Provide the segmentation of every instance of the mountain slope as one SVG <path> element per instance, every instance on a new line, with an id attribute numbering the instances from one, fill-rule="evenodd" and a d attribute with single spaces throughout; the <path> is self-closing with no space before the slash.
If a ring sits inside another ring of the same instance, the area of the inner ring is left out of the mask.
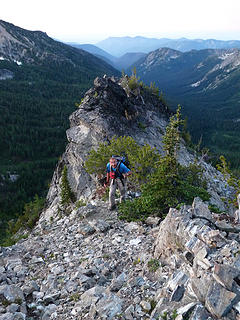
<path id="1" fill-rule="evenodd" d="M 236 40 L 229 41 L 225 41 L 212 39 L 202 40 L 204 39 L 187 39 L 185 38 L 175 39 L 159 38 L 161 39 L 151 38 L 147 38 L 138 36 L 136 37 L 110 37 L 95 44 L 100 48 L 106 51 L 115 56 L 120 56 L 126 53 L 131 52 L 141 52 L 148 53 L 155 50 L 159 48 L 166 47 L 184 52 L 189 51 L 193 49 L 199 50 L 206 49 L 221 49 L 236 48 L 240 48 L 240 41 Z"/>
<path id="2" fill-rule="evenodd" d="M 139 52 L 129 52 L 120 57 L 116 60 L 115 65 L 118 70 L 126 70 L 137 62 L 141 59 L 145 57 L 146 55 L 145 53 Z"/>
<path id="3" fill-rule="evenodd" d="M 81 49 L 90 53 L 98 57 L 106 62 L 111 65 L 114 66 L 114 63 L 116 59 L 117 58 L 113 56 L 107 52 L 101 49 L 94 45 L 90 44 L 84 44 L 70 43 L 66 43 L 74 47 Z"/>
<path id="4" fill-rule="evenodd" d="M 185 53 L 167 48 L 163 48 L 152 52 L 145 58 L 139 61 L 136 66 L 138 74 L 142 80 L 148 83 L 155 82 L 160 89 L 164 91 L 170 99 L 170 102 L 175 104 L 179 103 L 183 105 L 185 114 L 189 119 L 189 123 L 193 136 L 198 140 L 202 134 L 205 143 L 218 153 L 224 153 L 230 157 L 236 168 L 239 164 L 239 147 L 240 141 L 238 137 L 240 129 L 239 123 L 240 113 L 240 50 L 236 49 L 222 50 L 215 50 L 211 49 L 198 51 L 194 50 Z"/>
<path id="5" fill-rule="evenodd" d="M 146 56 L 146 54 L 141 52 L 130 52 L 126 53 L 122 56 L 118 57 L 110 55 L 109 53 L 91 44 L 80 44 L 70 43 L 68 44 L 74 47 L 82 49 L 98 57 L 111 65 L 117 69 L 121 71 L 124 69 L 125 70 L 141 58 Z"/>
<path id="6" fill-rule="evenodd" d="M 77 49 L 52 39 L 44 33 L 40 31 L 30 31 L 17 27 L 12 24 L 0 20 L 0 53 L 1 59 L 36 65 L 45 65 L 54 63 L 58 66 L 63 63 L 69 64 L 73 69 L 76 68 L 76 71 L 87 72 L 89 67 L 91 71 L 102 72 L 114 72 L 114 69 L 107 64 L 102 62 L 94 56 L 87 53 L 86 51 Z"/>
<path id="7" fill-rule="evenodd" d="M 1 149 L 0 162 L 0 207 L 1 219 L 5 220 L 10 218 L 21 211 L 25 203 L 33 198 L 35 194 L 44 195 L 53 169 L 65 145 L 65 131 L 68 124 L 67 118 L 75 108 L 75 103 L 79 102 L 85 91 L 89 88 L 92 81 L 96 76 L 105 74 L 118 75 L 117 71 L 105 62 L 86 52 L 53 40 L 44 33 L 39 31 L 29 31 L 0 20 L 0 108 L 1 112 L 0 123 L 0 145 Z M 13 182 L 11 178 L 13 175 L 18 178 Z"/>

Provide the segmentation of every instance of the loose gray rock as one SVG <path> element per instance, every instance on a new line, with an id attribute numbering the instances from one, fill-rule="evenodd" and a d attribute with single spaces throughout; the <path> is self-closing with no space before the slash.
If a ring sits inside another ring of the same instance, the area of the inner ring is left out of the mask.
<path id="1" fill-rule="evenodd" d="M 84 236 L 93 234 L 96 230 L 96 229 L 91 226 L 91 225 L 87 223 L 88 224 L 86 224 L 79 226 L 78 231 L 80 233 L 84 235 Z"/>
<path id="2" fill-rule="evenodd" d="M 2 285 L 4 286 L 0 286 L 0 297 L 4 297 L 2 298 L 8 301 L 13 303 L 17 301 L 21 304 L 24 300 L 24 296 L 22 290 L 18 287 L 14 285 Z"/>
<path id="3" fill-rule="evenodd" d="M 110 227 L 110 226 L 106 221 L 102 220 L 97 220 L 99 221 L 93 220 L 88 222 L 90 223 L 89 224 L 98 232 L 106 232 Z"/>
<path id="4" fill-rule="evenodd" d="M 225 287 L 229 290 L 232 290 L 233 288 L 233 284 L 234 280 L 237 280 L 238 281 L 239 276 L 240 278 L 240 270 L 228 265 L 225 265 L 215 264 L 213 272 L 213 276 L 221 285 Z"/>
<path id="5" fill-rule="evenodd" d="M 18 304 L 12 303 L 14 304 L 9 305 L 6 309 L 6 311 L 10 313 L 14 313 L 18 311 L 20 310 L 18 309 L 20 309 Z"/>
<path id="6" fill-rule="evenodd" d="M 219 284 L 215 282 L 213 282 L 208 291 L 206 299 L 206 307 L 210 313 L 214 315 L 219 318 L 226 316 L 233 306 L 237 301 L 237 295 L 234 293 L 227 290 Z"/>
<path id="7" fill-rule="evenodd" d="M 203 305 L 197 305 L 194 310 L 189 319 L 190 320 L 213 320 L 213 318 L 212 318 L 210 313 L 205 309 Z"/>
<path id="8" fill-rule="evenodd" d="M 140 303 L 140 305 L 142 308 L 144 312 L 149 312 L 151 309 L 151 305 L 148 301 L 142 300 Z"/>
<path id="9" fill-rule="evenodd" d="M 125 313 L 125 318 L 128 320 L 132 320 L 134 319 L 133 317 L 134 313 L 135 309 L 134 311 L 134 307 L 132 304 L 125 310 L 124 315 Z"/>
<path id="10" fill-rule="evenodd" d="M 49 304 L 44 310 L 44 311 L 43 315 L 41 319 L 44 320 L 50 320 L 48 319 L 52 318 L 52 317 L 55 312 L 55 319 L 57 316 L 57 312 L 56 314 L 57 306 L 54 304 Z"/>
<path id="11" fill-rule="evenodd" d="M 208 205 L 204 203 L 203 202 L 201 199 L 197 197 L 197 198 L 194 199 L 193 205 L 194 215 L 198 217 L 204 217 L 212 221 L 213 219 L 212 215 L 209 209 L 208 210 Z"/>
<path id="12" fill-rule="evenodd" d="M 185 290 L 184 286 L 182 285 L 178 286 L 180 285 L 178 285 L 173 292 L 170 299 L 171 301 L 175 301 L 177 302 L 181 300 L 184 294 Z"/>

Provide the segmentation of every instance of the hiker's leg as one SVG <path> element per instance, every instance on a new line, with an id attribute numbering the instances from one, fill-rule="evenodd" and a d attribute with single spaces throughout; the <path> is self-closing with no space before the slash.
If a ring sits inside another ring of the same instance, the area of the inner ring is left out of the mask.
<path id="1" fill-rule="evenodd" d="M 125 181 L 123 185 L 122 181 L 120 179 L 116 179 L 118 184 L 118 188 L 120 192 L 120 203 L 125 200 L 125 191 L 126 193 L 125 188 Z"/>
<path id="2" fill-rule="evenodd" d="M 109 208 L 111 208 L 115 206 L 115 196 L 117 184 L 116 180 L 114 181 L 115 180 L 111 180 L 109 194 Z"/>

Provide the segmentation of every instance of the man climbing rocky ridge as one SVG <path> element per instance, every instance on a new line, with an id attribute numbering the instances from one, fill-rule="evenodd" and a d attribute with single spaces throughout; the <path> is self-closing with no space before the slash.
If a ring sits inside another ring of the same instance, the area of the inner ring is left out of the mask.
<path id="1" fill-rule="evenodd" d="M 84 162 L 90 149 L 97 146 L 100 141 L 108 141 L 115 135 L 130 135 L 140 144 L 148 143 L 161 151 L 161 138 L 167 124 L 169 112 L 157 97 L 146 92 L 140 96 L 138 92 L 125 91 L 117 80 L 106 78 L 97 78 L 94 83 L 94 87 L 87 92 L 79 108 L 70 118 L 71 126 L 67 133 L 69 143 L 55 171 L 48 195 L 47 209 L 43 212 L 38 223 L 29 237 L 8 248 L 0 248 L 0 320 L 25 319 L 102 319 L 145 320 L 172 319 L 207 320 L 216 319 L 231 320 L 240 319 L 239 286 L 240 282 L 239 237 L 239 225 L 235 225 L 226 220 L 219 221 L 219 215 L 210 212 L 207 205 L 196 197 L 192 206 L 184 206 L 181 210 L 171 209 L 163 223 L 157 217 L 149 217 L 145 223 L 127 222 L 119 220 L 116 211 L 109 211 L 105 202 L 95 199 L 96 179 L 85 171 Z M 221 197 L 231 195 L 232 189 L 228 187 L 221 174 L 210 165 L 202 162 L 208 182 L 208 189 L 212 197 L 211 202 L 224 208 Z M 74 205 L 70 206 L 67 211 L 59 210 L 61 171 L 67 164 L 69 184 L 77 197 L 85 198 L 87 205 L 78 208 Z M 182 144 L 178 160 L 185 165 L 195 159 Z M 145 123 L 145 130 L 139 128 L 138 123 Z"/>
<path id="2" fill-rule="evenodd" d="M 95 79 L 94 85 L 85 95 L 78 109 L 70 117 L 70 127 L 67 131 L 68 144 L 64 153 L 54 173 L 52 181 L 47 198 L 48 209 L 42 214 L 41 219 L 49 219 L 56 212 L 60 199 L 60 181 L 63 168 L 65 164 L 68 169 L 68 177 L 71 187 L 77 198 L 83 198 L 88 201 L 95 196 L 95 192 L 97 185 L 96 176 L 88 174 L 84 167 L 84 163 L 91 149 L 96 148 L 100 142 L 109 141 L 115 136 L 131 136 L 140 145 L 148 144 L 162 153 L 162 138 L 171 113 L 164 103 L 155 95 L 145 89 L 142 94 L 137 90 L 130 90 L 128 86 L 125 78 L 120 80 L 104 77 Z M 222 200 L 223 197 L 231 197 L 233 189 L 227 185 L 223 179 L 223 175 L 209 164 L 201 161 L 201 165 L 204 170 L 204 176 L 208 183 L 208 190 L 211 195 L 211 203 L 217 206 L 224 211 L 226 207 Z M 189 153 L 182 143 L 179 153 L 179 162 L 184 165 L 188 165 L 195 160 L 195 157 Z"/>
<path id="3" fill-rule="evenodd" d="M 51 207 L 57 204 L 59 200 L 59 182 L 63 165 L 66 164 L 68 168 L 68 177 L 72 188 L 78 198 L 83 197 L 88 199 L 93 196 L 96 185 L 96 179 L 88 174 L 84 167 L 84 163 L 90 150 L 97 147 L 100 141 L 109 141 L 114 136 L 131 136 L 140 144 L 148 143 L 153 147 L 162 148 L 161 138 L 167 123 L 170 112 L 159 100 L 158 97 L 146 92 L 144 96 L 136 95 L 132 92 L 128 95 L 121 85 L 114 79 L 104 77 L 102 78 L 96 78 L 94 82 L 94 87 L 87 92 L 77 111 L 70 116 L 70 128 L 67 132 L 68 144 L 65 152 L 54 175 L 53 180 L 48 195 L 48 202 Z M 145 130 L 139 128 L 139 123 L 145 124 Z"/>

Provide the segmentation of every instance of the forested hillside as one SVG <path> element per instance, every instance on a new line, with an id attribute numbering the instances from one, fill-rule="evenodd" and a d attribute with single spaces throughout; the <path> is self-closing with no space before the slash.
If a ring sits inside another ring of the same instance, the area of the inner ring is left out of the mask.
<path id="1" fill-rule="evenodd" d="M 96 76 L 106 74 L 118 74 L 116 70 L 99 59 L 83 51 L 57 42 L 39 32 L 31 32 L 0 21 L 0 28 L 0 110 L 1 114 L 0 121 L 0 145 L 1 149 L 0 160 L 0 219 L 1 237 L 6 226 L 8 220 L 22 213 L 24 204 L 32 200 L 37 193 L 41 198 L 45 196 L 57 161 L 64 149 L 66 141 L 65 134 L 66 129 L 69 125 L 68 117 L 76 108 L 75 104 L 79 102 L 85 92 L 92 84 L 93 80 Z M 26 42 L 23 46 L 19 44 L 22 39 Z M 28 50 L 26 48 L 27 44 L 32 47 Z M 24 38 L 19 38 L 19 33 Z M 6 28 L 3 32 L 3 24 Z M 30 51 L 35 54 L 30 55 Z"/>
<path id="2" fill-rule="evenodd" d="M 149 84 L 154 82 L 167 97 L 170 104 L 175 105 L 179 103 L 183 106 L 184 117 L 188 117 L 188 124 L 195 143 L 198 143 L 202 139 L 202 146 L 205 145 L 213 152 L 218 155 L 223 154 L 230 160 L 233 168 L 240 168 L 240 58 L 240 52 L 238 49 L 220 50 L 202 50 L 198 51 L 194 50 L 185 53 L 167 48 L 162 48 L 151 53 L 136 64 L 137 73 L 143 81 Z"/>

